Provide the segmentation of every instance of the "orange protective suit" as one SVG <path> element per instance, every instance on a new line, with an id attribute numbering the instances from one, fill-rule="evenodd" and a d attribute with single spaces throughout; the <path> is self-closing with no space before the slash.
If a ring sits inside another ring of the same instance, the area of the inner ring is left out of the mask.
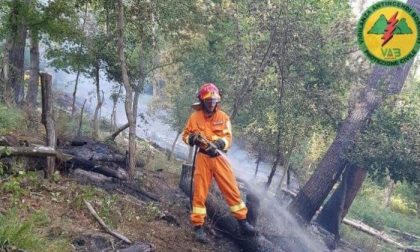
<path id="1" fill-rule="evenodd" d="M 212 157 L 202 152 L 198 152 L 196 156 L 194 177 L 193 184 L 193 207 L 191 215 L 191 220 L 194 226 L 199 226 L 204 224 L 206 213 L 206 209 L 205 204 L 209 189 L 211 185 L 212 179 L 214 177 L 229 207 L 231 212 L 237 219 L 241 220 L 246 219 L 247 209 L 244 203 L 241 199 L 237 183 L 228 160 L 221 156 Z M 221 138 L 225 143 L 225 151 L 231 146 L 232 138 L 231 125 L 229 117 L 227 114 L 217 108 L 212 116 L 206 117 L 204 112 L 201 110 L 193 112 L 189 119 L 183 132 L 183 141 L 188 144 L 189 133 L 199 133 L 208 140 L 213 141 Z"/>

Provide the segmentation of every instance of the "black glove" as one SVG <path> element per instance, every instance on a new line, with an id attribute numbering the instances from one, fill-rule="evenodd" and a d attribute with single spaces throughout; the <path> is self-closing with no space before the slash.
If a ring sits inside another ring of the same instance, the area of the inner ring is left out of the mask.
<path id="1" fill-rule="evenodd" d="M 198 144 L 198 134 L 196 133 L 193 133 L 189 134 L 188 140 L 188 144 L 191 146 L 195 146 L 193 145 Z"/>
<path id="2" fill-rule="evenodd" d="M 225 146 L 225 142 L 221 139 L 218 139 L 214 141 L 213 140 L 213 144 L 218 148 L 216 149 L 223 150 L 224 150 Z"/>
<path id="3" fill-rule="evenodd" d="M 206 149 L 206 153 L 211 157 L 216 157 L 220 155 L 218 152 L 218 150 L 214 147 L 208 147 L 210 148 Z"/>

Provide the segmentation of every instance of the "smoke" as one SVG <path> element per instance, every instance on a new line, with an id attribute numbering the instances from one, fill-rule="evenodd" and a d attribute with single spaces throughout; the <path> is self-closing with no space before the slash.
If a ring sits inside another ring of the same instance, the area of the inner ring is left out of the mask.
<path id="1" fill-rule="evenodd" d="M 321 241 L 300 226 L 294 218 L 290 215 L 286 209 L 288 202 L 282 201 L 271 192 L 265 190 L 265 183 L 272 165 L 264 162 L 260 163 L 257 176 L 255 176 L 255 169 L 256 165 L 255 158 L 250 155 L 247 151 L 239 146 L 234 144 L 227 155 L 236 176 L 250 185 L 250 189 L 261 201 L 261 208 L 257 227 L 270 240 L 280 247 L 285 251 L 329 251 Z M 148 112 L 148 105 L 153 99 L 152 95 L 142 94 L 139 100 L 139 114 L 143 114 L 138 119 L 137 135 L 150 141 L 154 142 L 163 148 L 170 149 L 177 133 L 161 120 L 162 114 L 158 116 L 152 115 Z M 46 67 L 45 71 L 53 75 L 53 87 L 63 93 L 72 94 L 74 87 L 74 81 L 77 76 L 73 73 L 70 74 L 63 71 L 58 71 L 53 68 Z M 82 103 L 86 98 L 88 101 L 86 105 L 92 112 L 96 105 L 95 88 L 92 80 L 81 75 L 77 94 L 78 102 Z M 108 117 L 112 111 L 112 103 L 110 96 L 113 87 L 115 83 L 110 82 L 105 78 L 105 74 L 101 71 L 101 89 L 105 94 L 105 102 L 102 108 L 102 117 Z M 186 160 L 188 152 L 188 146 L 179 139 L 175 148 L 175 157 Z M 120 98 L 117 108 L 117 124 L 122 125 L 127 122 L 123 103 Z M 279 168 L 272 184 L 277 187 L 283 171 Z M 291 189 L 298 189 L 298 184 L 295 178 L 292 177 Z"/>
<path id="2" fill-rule="evenodd" d="M 260 210 L 257 225 L 258 230 L 277 246 L 279 246 L 283 251 L 304 252 L 312 251 L 317 252 L 326 251 L 330 251 L 326 246 L 319 236 L 312 233 L 311 227 L 306 228 L 302 227 L 294 217 L 286 208 L 289 203 L 288 201 L 275 195 L 270 191 L 266 191 L 265 186 L 260 183 L 255 183 L 255 181 L 247 181 L 247 189 L 260 200 Z"/>

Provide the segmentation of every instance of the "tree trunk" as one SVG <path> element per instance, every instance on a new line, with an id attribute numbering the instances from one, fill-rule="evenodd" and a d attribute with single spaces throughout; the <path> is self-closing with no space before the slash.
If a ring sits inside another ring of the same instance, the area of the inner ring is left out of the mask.
<path id="1" fill-rule="evenodd" d="M 9 80 L 10 70 L 9 57 L 9 53 L 11 49 L 11 45 L 12 45 L 10 38 L 8 38 L 5 43 L 4 46 L 2 62 L 0 74 L 0 91 L 1 93 L 0 102 L 1 100 L 5 102 L 7 106 L 11 106 L 12 102 L 12 93 Z"/>
<path id="2" fill-rule="evenodd" d="M 0 159 L 1 157 L 14 156 L 24 156 L 39 157 L 52 156 L 56 156 L 57 154 L 56 150 L 54 148 L 45 146 L 27 147 L 10 147 L 0 146 Z"/>
<path id="3" fill-rule="evenodd" d="M 283 169 L 283 173 L 281 178 L 277 189 L 276 192 L 280 192 L 281 191 L 281 187 L 286 176 L 288 177 L 288 180 L 290 180 L 289 167 L 290 159 L 293 153 L 296 143 L 295 139 L 296 135 L 293 135 L 292 140 L 292 142 L 290 146 L 290 149 L 287 154 L 286 158 L 284 162 Z M 289 181 L 288 182 L 289 184 Z"/>
<path id="4" fill-rule="evenodd" d="M 341 125 L 333 142 L 312 176 L 289 206 L 289 210 L 296 215 L 301 217 L 303 221 L 309 222 L 322 204 L 341 174 L 346 163 L 346 154 L 352 148 L 358 134 L 364 130 L 367 121 L 371 118 L 372 114 L 385 98 L 389 96 L 400 92 L 413 61 L 400 66 L 391 68 L 380 66 L 375 66 L 365 88 L 361 94 L 353 109 L 350 110 L 348 115 Z M 384 82 L 386 86 L 386 91 L 381 91 Z"/>
<path id="5" fill-rule="evenodd" d="M 93 130 L 94 128 L 93 134 L 94 138 L 98 138 L 99 134 L 99 111 L 102 105 L 102 103 L 103 99 L 101 98 L 100 91 L 100 78 L 99 73 L 100 69 L 99 66 L 99 62 L 97 61 L 95 65 L 95 81 L 96 91 L 97 103 L 94 114 L 93 123 Z"/>
<path id="6" fill-rule="evenodd" d="M 52 76 L 46 73 L 42 73 L 41 76 L 42 103 L 42 122 L 45 126 L 47 139 L 47 146 L 48 146 L 54 149 L 56 148 L 56 136 L 54 123 L 53 118 L 53 102 L 51 86 L 52 84 Z M 55 166 L 55 157 L 47 157 L 47 163 L 46 167 L 44 171 L 45 178 L 51 178 L 54 172 Z"/>
<path id="7" fill-rule="evenodd" d="M 170 161 L 174 151 L 176 144 L 177 141 L 182 132 L 178 132 L 174 141 L 172 145 L 171 150 L 168 155 L 168 161 Z"/>
<path id="8" fill-rule="evenodd" d="M 30 72 L 30 76 L 28 90 L 26 97 L 26 104 L 30 107 L 34 109 L 36 108 L 39 80 L 39 45 L 38 32 L 36 31 L 31 31 L 30 38 Z"/>
<path id="9" fill-rule="evenodd" d="M 256 161 L 256 165 L 254 177 L 256 177 L 259 169 L 259 165 L 261 161 L 262 157 L 262 153 L 260 152 L 259 151 L 257 157 Z"/>
<path id="10" fill-rule="evenodd" d="M 395 183 L 388 175 L 387 177 L 387 187 L 386 185 L 384 196 L 385 196 L 384 200 L 386 208 L 387 207 L 389 207 L 391 202 L 391 198 L 395 188 Z"/>
<path id="11" fill-rule="evenodd" d="M 335 235 L 335 241 L 339 241 L 339 227 L 341 222 L 343 218 L 344 205 L 346 197 L 349 181 L 350 178 L 349 173 L 351 168 L 347 168 L 345 172 L 343 173 L 343 177 L 341 182 L 339 186 L 335 191 L 332 196 L 327 203 L 323 208 L 316 221 L 325 229 L 331 233 Z"/>
<path id="12" fill-rule="evenodd" d="M 111 121 L 112 129 L 115 130 L 117 129 L 117 124 L 116 117 L 117 111 L 117 106 L 120 95 L 121 95 L 122 85 L 120 85 L 118 93 L 114 98 L 114 95 L 112 95 L 113 105 L 111 116 Z"/>
<path id="13" fill-rule="evenodd" d="M 109 140 L 114 141 L 115 141 L 115 138 L 123 131 L 129 127 L 129 126 L 128 122 L 127 124 L 125 124 L 116 130 L 112 135 L 108 137 Z"/>
<path id="14" fill-rule="evenodd" d="M 24 10 L 28 5 L 29 0 L 21 1 L 23 0 L 14 0 L 12 4 L 11 17 L 10 16 L 11 24 L 11 49 L 9 55 L 10 73 L 9 78 L 10 86 L 13 92 L 13 102 L 16 104 L 21 104 L 23 100 L 24 94 L 24 85 L 23 81 L 24 73 L 24 59 L 25 45 L 27 33 Z"/>
<path id="15" fill-rule="evenodd" d="M 133 91 L 129 81 L 127 67 L 124 52 L 124 6 L 122 0 L 118 0 L 117 6 L 118 14 L 117 22 L 118 38 L 118 43 L 117 41 L 118 49 L 118 54 L 121 65 L 122 76 L 124 87 L 126 92 L 125 107 L 126 114 L 129 126 L 129 154 L 128 167 L 127 167 L 130 179 L 132 177 L 135 167 L 136 137 L 136 126 L 134 122 L 133 107 Z"/>
<path id="16" fill-rule="evenodd" d="M 75 110 L 76 97 L 78 85 L 80 74 L 80 69 L 79 65 L 77 71 L 76 76 L 74 90 L 72 96 L 73 97 L 72 100 L 72 116 L 74 116 Z"/>
<path id="17" fill-rule="evenodd" d="M 266 186 L 268 188 L 270 187 L 271 183 L 277 169 L 278 165 L 283 163 L 283 158 L 284 160 L 283 154 L 280 147 L 278 147 L 277 152 L 276 158 L 274 162 L 270 173 L 268 179 Z"/>
<path id="18" fill-rule="evenodd" d="M 85 99 L 81 109 L 81 112 L 79 120 L 79 124 L 77 132 L 77 136 L 80 136 L 81 134 L 82 125 L 83 121 L 83 117 L 85 105 L 87 100 Z"/>
<path id="19" fill-rule="evenodd" d="M 72 116 L 73 118 L 76 109 L 75 107 L 76 99 L 76 95 L 81 71 L 80 67 L 81 69 L 80 63 L 78 63 L 77 68 L 76 74 L 75 85 L 73 93 L 72 106 Z M 85 5 L 85 10 L 82 27 L 82 31 L 80 32 L 84 33 L 87 17 L 87 12 L 88 2 L 86 2 Z M 81 56 L 81 55 L 83 51 L 82 42 L 80 42 L 78 52 L 78 57 Z M 80 59 L 79 59 L 80 61 L 82 60 Z"/>

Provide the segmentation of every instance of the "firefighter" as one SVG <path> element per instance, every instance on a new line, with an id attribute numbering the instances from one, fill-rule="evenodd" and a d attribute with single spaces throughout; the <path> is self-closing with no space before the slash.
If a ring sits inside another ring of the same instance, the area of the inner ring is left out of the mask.
<path id="1" fill-rule="evenodd" d="M 234 217 L 238 220 L 243 235 L 254 235 L 257 233 L 254 227 L 246 221 L 247 209 L 244 203 L 241 199 L 237 183 L 230 164 L 224 155 L 220 155 L 220 151 L 226 152 L 231 147 L 232 139 L 231 123 L 228 115 L 220 109 L 220 104 L 221 98 L 218 87 L 211 83 L 205 83 L 200 88 L 198 94 L 199 104 L 193 105 L 194 111 L 190 116 L 183 132 L 183 141 L 191 146 L 197 145 L 199 149 L 195 159 L 195 167 L 193 183 L 193 194 L 191 220 L 194 227 L 196 240 L 203 243 L 207 243 L 208 239 L 204 231 L 203 226 L 206 215 L 206 209 L 205 204 L 208 192 L 211 185 L 212 179 L 214 177 Z M 204 138 L 213 143 L 212 146 L 203 147 L 200 138 Z"/>

